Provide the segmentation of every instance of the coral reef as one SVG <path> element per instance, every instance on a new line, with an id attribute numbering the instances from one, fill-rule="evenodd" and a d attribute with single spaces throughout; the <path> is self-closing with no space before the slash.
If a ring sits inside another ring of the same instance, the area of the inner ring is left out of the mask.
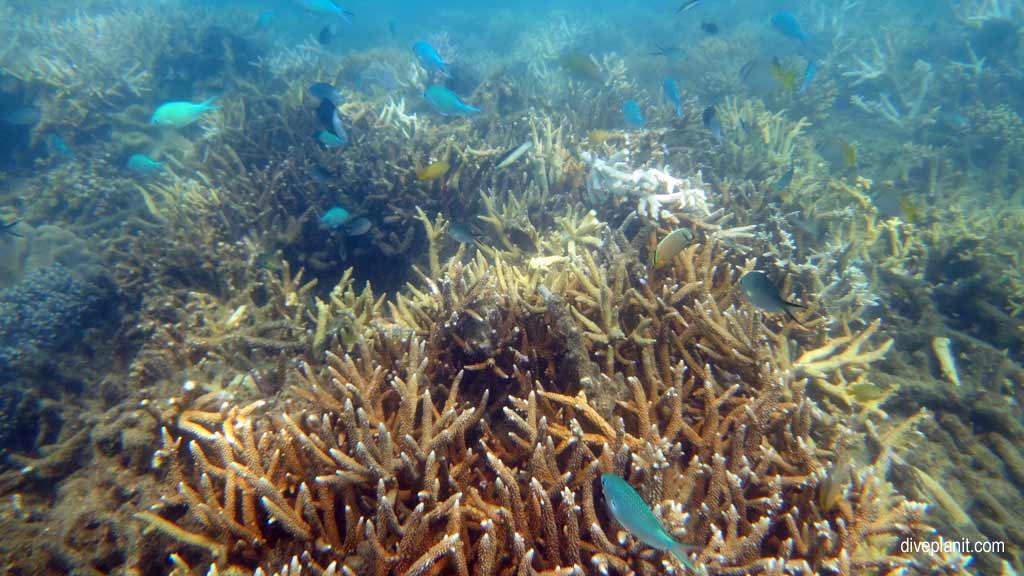
<path id="1" fill-rule="evenodd" d="M 658 57 L 643 42 L 679 33 L 662 21 L 641 38 L 624 38 L 615 17 L 555 13 L 522 27 L 510 9 L 482 22 L 460 11 L 426 34 L 458 71 L 444 80 L 392 45 L 340 51 L 308 35 L 271 34 L 239 17 L 229 30 L 178 3 L 47 6 L 34 21 L 0 6 L 9 40 L 0 49 L 5 86 L 41 108 L 42 122 L 27 132 L 29 163 L 0 176 L 3 224 L 19 221 L 0 241 L 6 257 L 0 279 L 0 443 L 3 453 L 0 564 L 11 573 L 332 574 L 684 574 L 678 559 L 640 543 L 608 515 L 598 477 L 618 473 L 640 492 L 673 537 L 690 546 L 699 574 L 996 573 L 1022 569 L 1023 533 L 1012 520 L 1024 513 L 1021 405 L 1024 387 L 1024 216 L 1019 195 L 1024 123 L 1008 94 L 1019 81 L 1004 20 L 1020 16 L 1016 2 L 956 2 L 947 40 L 929 39 L 896 7 L 847 1 L 801 5 L 819 71 L 806 91 L 759 85 L 747 73 L 802 70 L 806 59 L 774 38 L 767 54 L 763 24 L 745 20 Z M 342 150 L 318 147 L 313 82 L 342 86 L 347 100 L 335 108 L 350 137 Z M 146 122 L 159 102 L 215 95 L 222 108 L 181 131 L 157 130 Z M 799 307 L 792 316 L 753 307 L 737 279 L 754 269 L 767 273 Z M 900 543 L 936 537 L 1003 540 L 1008 550 L 972 556 L 908 552 Z M 418 95 L 442 81 L 484 112 L 471 118 L 442 118 Z M 666 76 L 684 78 L 682 119 L 651 89 Z M 164 161 L 162 172 L 143 178 L 124 169 L 126 157 L 138 151 Z M 359 232 L 322 226 L 320 217 L 336 206 L 369 224 Z M 649 265 L 662 238 L 681 231 L 691 240 L 661 266 Z M 78 158 L 36 155 L 42 139 L 60 130 Z M 646 128 L 625 130 L 620 110 L 626 99 L 636 99 L 647 115 Z M 418 170 L 441 159 L 450 166 L 440 177 L 420 180 Z M 714 105 L 722 135 L 702 127 L 702 109 Z M 855 25 L 871 17 L 894 22 L 884 30 Z M 516 44 L 509 55 L 495 51 L 496 37 Z"/>
<path id="2" fill-rule="evenodd" d="M 95 324 L 104 310 L 109 309 L 114 292 L 113 285 L 101 278 L 80 277 L 59 263 L 47 267 L 35 269 L 17 284 L 0 292 L 0 379 L 11 378 L 15 371 L 29 369 L 33 366 L 46 362 L 48 354 L 82 337 L 83 331 Z"/>

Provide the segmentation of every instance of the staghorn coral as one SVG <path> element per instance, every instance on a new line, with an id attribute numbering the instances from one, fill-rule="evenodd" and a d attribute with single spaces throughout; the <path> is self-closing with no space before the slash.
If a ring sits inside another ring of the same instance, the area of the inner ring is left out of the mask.
<path id="1" fill-rule="evenodd" d="M 124 6 L 93 13 L 81 11 L 64 19 L 41 19 L 13 18 L 6 20 L 16 25 L 16 30 L 10 32 L 11 43 L 1 54 L 0 64 L 6 72 L 38 90 L 42 88 L 51 91 L 43 107 L 44 125 L 95 125 L 97 112 L 111 109 L 144 95 L 153 89 L 153 79 L 147 62 L 140 61 L 140 46 L 167 44 L 176 23 L 181 26 L 187 21 L 196 26 L 195 16 L 188 16 L 168 1 L 165 5 Z"/>
<path id="2" fill-rule="evenodd" d="M 596 268 L 598 255 L 583 247 L 571 269 L 516 273 L 525 257 L 504 251 L 479 252 L 468 264 L 455 257 L 443 266 L 443 277 L 409 293 L 348 352 L 301 360 L 287 391 L 292 400 L 273 408 L 260 403 L 244 407 L 195 389 L 156 416 L 165 430 L 157 460 L 170 488 L 162 504 L 138 516 L 151 528 L 225 572 L 230 566 L 270 571 L 295 559 L 312 570 L 420 574 L 432 569 L 459 574 L 576 573 L 592 570 L 654 574 L 669 560 L 617 532 L 594 488 L 599 473 L 623 473 L 657 509 L 672 532 L 698 548 L 694 559 L 712 572 L 730 574 L 833 571 L 844 574 L 885 567 L 923 570 L 935 559 L 902 557 L 892 548 L 897 539 L 925 529 L 922 506 L 904 501 L 872 468 L 852 477 L 840 505 L 822 508 L 803 495 L 814 492 L 837 436 L 822 427 L 827 420 L 806 393 L 800 373 L 827 375 L 861 370 L 887 350 L 888 343 L 862 350 L 872 331 L 804 348 L 769 330 L 753 313 L 736 308 L 735 274 L 718 247 L 693 245 L 656 283 L 641 283 L 622 262 L 608 276 Z M 453 355 L 449 343 L 457 334 L 470 349 L 491 338 L 503 339 L 481 371 L 469 353 Z M 572 345 L 590 366 L 568 380 L 551 371 Z M 570 309 L 550 328 L 543 319 L 564 305 Z"/>

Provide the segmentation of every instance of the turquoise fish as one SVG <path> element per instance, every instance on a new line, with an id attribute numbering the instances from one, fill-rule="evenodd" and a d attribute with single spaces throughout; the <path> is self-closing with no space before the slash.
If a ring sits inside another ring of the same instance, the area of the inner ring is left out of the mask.
<path id="1" fill-rule="evenodd" d="M 798 40 L 806 47 L 807 41 L 807 37 L 795 15 L 789 12 L 781 11 L 774 14 L 771 18 L 771 24 L 777 31 L 785 36 Z"/>
<path id="2" fill-rule="evenodd" d="M 216 96 L 197 104 L 185 101 L 170 101 L 159 106 L 153 114 L 150 123 L 154 125 L 169 126 L 178 128 L 187 126 L 197 121 L 202 114 L 208 111 L 216 110 L 221 107 L 212 104 L 218 98 Z"/>
<path id="3" fill-rule="evenodd" d="M 443 86 L 434 85 L 428 88 L 423 96 L 433 107 L 439 113 L 446 116 L 466 116 L 481 112 L 480 109 L 467 105 L 453 92 L 449 89 Z"/>
<path id="4" fill-rule="evenodd" d="M 348 142 L 347 135 L 344 131 L 340 136 L 327 131 L 322 131 L 317 134 L 317 139 L 325 148 L 332 149 L 336 149 L 344 146 Z"/>
<path id="5" fill-rule="evenodd" d="M 678 118 L 684 118 L 684 113 L 679 88 L 677 83 L 674 79 L 668 78 L 663 81 L 662 87 L 664 95 L 673 107 Z"/>
<path id="6" fill-rule="evenodd" d="M 350 25 L 351 23 L 350 16 L 355 15 L 350 11 L 346 10 L 337 5 L 331 0 L 295 0 L 302 8 L 311 13 L 320 16 L 335 16 L 340 18 Z"/>
<path id="7" fill-rule="evenodd" d="M 640 107 L 636 101 L 631 99 L 625 102 L 622 108 L 622 113 L 627 124 L 636 128 L 643 128 L 645 124 L 644 116 Z"/>
<path id="8" fill-rule="evenodd" d="M 144 154 L 135 153 L 129 158 L 126 164 L 127 169 L 139 175 L 148 175 L 160 171 L 163 166 L 163 162 L 153 160 Z"/>
<path id="9" fill-rule="evenodd" d="M 677 541 L 670 535 L 641 496 L 620 476 L 613 474 L 602 474 L 601 479 L 603 493 L 610 513 L 628 532 L 647 545 L 658 550 L 669 551 L 685 566 L 692 571 L 697 571 L 687 555 L 688 550 L 693 548 Z"/>
<path id="10" fill-rule="evenodd" d="M 75 155 L 71 149 L 58 133 L 51 133 L 47 139 L 47 143 L 50 148 L 51 153 L 55 153 L 68 158 L 72 161 L 76 159 Z"/>
<path id="11" fill-rule="evenodd" d="M 816 73 L 816 64 L 813 59 L 809 59 L 806 66 L 803 78 L 796 94 L 802 94 L 807 90 Z"/>
<path id="12" fill-rule="evenodd" d="M 412 48 L 414 53 L 417 57 L 424 68 L 428 70 L 437 70 L 446 76 L 450 76 L 449 64 L 444 61 L 434 47 L 427 42 L 421 41 L 415 43 Z"/>
<path id="13" fill-rule="evenodd" d="M 322 228 L 334 230 L 341 228 L 351 219 L 351 215 L 346 209 L 339 206 L 336 206 L 329 209 L 320 219 L 320 224 Z"/>
<path id="14" fill-rule="evenodd" d="M 788 188 L 792 181 L 795 170 L 795 164 L 791 159 L 791 164 L 789 168 L 780 178 L 776 183 L 774 187 L 775 192 L 783 192 Z"/>

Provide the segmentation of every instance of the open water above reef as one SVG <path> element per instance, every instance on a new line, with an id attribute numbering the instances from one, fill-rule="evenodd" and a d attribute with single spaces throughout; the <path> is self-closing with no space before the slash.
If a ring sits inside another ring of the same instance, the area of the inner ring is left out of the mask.
<path id="1" fill-rule="evenodd" d="M 1024 421 L 1024 57 L 1022 0 L 769 0 L 543 1 L 511 2 L 0 0 L 0 511 L 2 572 L 14 574 L 296 574 L 568 574 L 593 573 L 810 574 L 1013 574 L 1024 568 Z"/>

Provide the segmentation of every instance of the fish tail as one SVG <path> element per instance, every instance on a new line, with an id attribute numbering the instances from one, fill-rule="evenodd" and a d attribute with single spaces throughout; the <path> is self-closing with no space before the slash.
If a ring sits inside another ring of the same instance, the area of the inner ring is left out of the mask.
<path id="1" fill-rule="evenodd" d="M 351 26 L 352 24 L 351 17 L 353 17 L 356 15 L 354 13 L 348 10 L 341 10 L 338 15 L 345 23 Z"/>
<path id="2" fill-rule="evenodd" d="M 464 110 L 466 113 L 473 114 L 482 113 L 481 109 L 472 106 L 466 105 L 464 105 Z"/>
<path id="3" fill-rule="evenodd" d="M 206 110 L 215 110 L 220 109 L 220 105 L 216 105 L 212 104 L 221 96 L 217 95 L 206 100 L 200 104 L 201 108 L 205 111 Z"/>
<path id="4" fill-rule="evenodd" d="M 696 549 L 695 547 L 680 543 L 680 542 L 673 540 L 669 546 L 669 550 L 688 570 L 695 572 L 697 571 L 695 566 L 689 558 L 689 552 Z"/>

